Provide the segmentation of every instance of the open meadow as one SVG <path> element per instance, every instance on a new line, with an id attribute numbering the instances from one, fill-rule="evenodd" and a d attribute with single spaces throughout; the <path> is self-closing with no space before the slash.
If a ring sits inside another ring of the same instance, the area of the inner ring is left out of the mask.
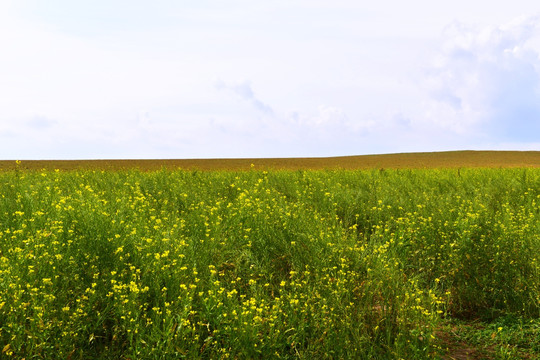
<path id="1" fill-rule="evenodd" d="M 291 170 L 269 170 L 247 164 L 245 170 L 213 171 L 170 169 L 68 170 L 30 169 L 13 161 L 11 169 L 0 171 L 0 358 L 29 359 L 172 359 L 182 358 L 231 359 L 448 359 L 455 358 L 532 359 L 540 357 L 540 168 L 477 168 L 391 169 Z"/>

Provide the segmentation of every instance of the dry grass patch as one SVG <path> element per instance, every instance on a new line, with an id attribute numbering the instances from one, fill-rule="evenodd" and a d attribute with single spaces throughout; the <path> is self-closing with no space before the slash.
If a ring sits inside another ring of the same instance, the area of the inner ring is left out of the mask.
<path id="1" fill-rule="evenodd" d="M 353 169 L 403 169 L 480 167 L 484 168 L 531 167 L 540 167 L 540 151 L 453 151 L 447 152 L 408 153 L 334 157 L 304 158 L 254 158 L 232 159 L 160 159 L 144 160 L 140 159 L 124 160 L 23 160 L 20 168 L 32 170 L 52 169 L 69 170 L 124 170 L 137 168 L 146 171 L 158 170 L 162 168 L 175 169 L 220 170 L 248 170 L 253 168 L 258 170 L 281 169 L 292 170 Z M 0 170 L 14 170 L 16 165 L 14 160 L 0 161 Z"/>

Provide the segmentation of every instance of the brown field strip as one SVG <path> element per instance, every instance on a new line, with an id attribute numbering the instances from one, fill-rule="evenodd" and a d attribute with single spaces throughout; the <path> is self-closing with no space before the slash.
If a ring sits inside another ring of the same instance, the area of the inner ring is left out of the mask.
<path id="1" fill-rule="evenodd" d="M 248 170 L 252 168 L 260 170 L 281 169 L 295 170 L 322 169 L 408 169 L 431 168 L 456 168 L 479 167 L 497 168 L 504 167 L 540 167 L 540 151 L 452 151 L 444 152 L 408 153 L 317 158 L 256 158 L 226 159 L 192 159 L 116 160 L 22 160 L 19 169 L 36 170 L 80 170 L 84 169 L 93 170 L 116 170 L 139 169 L 145 171 L 152 171 L 164 168 L 173 169 L 206 170 Z M 0 165 L 0 170 L 13 170 L 17 167 L 15 160 L 1 160 Z"/>

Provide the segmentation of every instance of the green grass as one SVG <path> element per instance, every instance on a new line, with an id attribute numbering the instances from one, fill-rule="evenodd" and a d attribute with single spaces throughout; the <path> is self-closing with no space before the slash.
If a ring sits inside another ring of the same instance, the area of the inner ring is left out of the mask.
<path id="1" fill-rule="evenodd" d="M 134 359 L 205 358 L 304 358 L 414 359 L 451 358 L 460 346 L 496 359 L 539 356 L 540 265 L 540 169 L 458 169 L 410 170 L 262 171 L 255 169 L 241 172 L 164 170 L 151 172 L 130 171 L 3 171 L 0 179 L 0 358 Z"/>
<path id="2" fill-rule="evenodd" d="M 443 347 L 448 348 L 448 353 L 468 352 L 469 358 L 511 359 L 536 359 L 540 353 L 540 321 L 536 319 L 526 319 L 522 317 L 509 314 L 490 321 L 478 319 L 466 321 L 459 319 L 452 319 L 445 322 L 438 334 L 444 337 Z"/>

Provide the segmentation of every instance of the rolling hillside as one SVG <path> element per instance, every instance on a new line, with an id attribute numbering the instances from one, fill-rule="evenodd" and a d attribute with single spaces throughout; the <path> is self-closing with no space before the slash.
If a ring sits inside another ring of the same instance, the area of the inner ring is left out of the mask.
<path id="1" fill-rule="evenodd" d="M 186 159 L 126 160 L 23 160 L 19 166 L 24 169 L 36 170 L 47 169 L 73 170 L 80 169 L 117 170 L 136 168 L 147 171 L 157 170 L 163 167 L 172 168 L 207 170 L 247 170 L 253 167 L 257 169 L 288 169 L 295 170 L 318 169 L 364 169 L 437 168 L 483 167 L 493 168 L 504 167 L 540 167 L 540 151 L 452 151 L 446 152 L 407 153 L 374 155 L 309 158 L 261 158 L 221 159 Z M 2 160 L 0 164 L 0 170 L 6 170 L 15 169 L 16 165 L 15 160 Z"/>

